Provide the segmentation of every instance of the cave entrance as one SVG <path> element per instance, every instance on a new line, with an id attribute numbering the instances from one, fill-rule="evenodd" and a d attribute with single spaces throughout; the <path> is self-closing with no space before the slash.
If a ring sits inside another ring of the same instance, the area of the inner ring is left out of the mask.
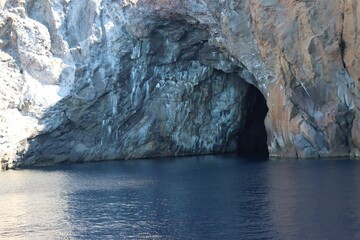
<path id="1" fill-rule="evenodd" d="M 240 157 L 263 160 L 268 159 L 269 155 L 267 144 L 267 135 L 265 126 L 264 121 L 268 111 L 266 100 L 261 92 L 254 85 L 250 85 L 247 93 L 246 94 L 245 108 L 247 112 L 245 122 L 241 130 L 239 131 L 237 141 L 237 152 Z"/>
<path id="2" fill-rule="evenodd" d="M 140 68 L 135 63 L 132 71 L 140 73 L 146 68 L 148 72 L 141 78 L 148 82 L 139 84 L 139 89 L 143 85 L 157 90 L 153 92 L 159 94 L 152 97 L 153 109 L 163 117 L 156 119 L 156 129 L 160 129 L 158 139 L 151 140 L 165 148 L 159 154 L 167 151 L 174 155 L 188 155 L 212 153 L 238 152 L 241 157 L 264 160 L 268 158 L 267 134 L 265 128 L 264 122 L 268 109 L 264 96 L 256 87 L 250 84 L 240 77 L 244 67 L 232 59 L 218 47 L 211 44 L 210 35 L 207 31 L 183 21 L 162 20 L 153 26 L 149 26 L 149 38 L 137 43 L 137 52 L 133 53 L 132 59 L 148 57 L 147 61 L 143 60 L 137 62 L 149 64 Z M 162 144 L 168 140 L 169 144 Z M 133 82 L 140 81 L 134 78 Z M 175 115 L 173 111 L 179 111 Z M 168 145 L 171 149 L 166 149 Z"/>

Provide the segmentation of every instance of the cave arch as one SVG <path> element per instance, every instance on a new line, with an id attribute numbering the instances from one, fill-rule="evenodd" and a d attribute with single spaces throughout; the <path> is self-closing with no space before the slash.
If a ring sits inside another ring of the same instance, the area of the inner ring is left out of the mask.
<path id="1" fill-rule="evenodd" d="M 80 83 L 76 97 L 81 96 L 85 98 L 96 89 L 96 101 L 91 98 L 92 104 L 86 104 L 82 101 L 70 99 L 69 104 L 70 108 L 66 110 L 66 117 L 58 128 L 40 135 L 30 141 L 30 146 L 25 156 L 27 165 L 71 161 L 88 161 L 122 159 L 227 153 L 237 152 L 244 158 L 257 158 L 263 160 L 268 158 L 267 139 L 264 121 L 267 111 L 266 100 L 260 91 L 254 86 L 249 84 L 243 77 L 244 66 L 225 51 L 212 43 L 210 34 L 206 30 L 182 21 L 172 21 L 164 20 L 149 28 L 148 35 L 141 37 L 131 36 L 131 48 L 122 56 L 117 74 L 105 81 L 102 80 L 102 71 L 106 66 L 94 68 L 90 83 L 86 77 Z"/>
<path id="2" fill-rule="evenodd" d="M 201 102 L 208 105 L 218 93 L 214 91 L 221 83 L 214 84 L 219 77 L 230 84 L 220 87 L 229 89 L 233 87 L 242 93 L 238 93 L 239 100 L 237 105 L 233 105 L 233 108 L 239 108 L 238 112 L 239 116 L 233 118 L 237 123 L 232 126 L 232 124 L 224 125 L 221 120 L 217 123 L 204 117 L 211 123 L 206 128 L 197 127 L 199 123 L 195 124 L 191 120 L 181 128 L 181 132 L 172 135 L 181 136 L 172 142 L 171 153 L 183 155 L 231 152 L 237 152 L 240 157 L 265 160 L 269 157 L 267 141 L 267 134 L 264 121 L 268 111 L 265 97 L 259 89 L 241 77 L 245 67 L 240 63 L 233 59 L 225 52 L 218 47 L 211 44 L 210 35 L 206 30 L 192 25 L 184 21 L 175 21 L 165 20 L 150 28 L 148 39 L 149 45 L 149 50 L 146 54 L 151 56 L 150 64 L 152 69 L 157 69 L 150 74 L 161 72 L 162 76 L 156 76 L 155 79 L 165 79 L 165 83 L 170 79 L 175 79 L 180 86 L 182 81 L 193 81 L 177 77 L 173 72 L 183 71 L 188 72 L 196 72 L 200 67 L 207 73 L 207 77 L 195 84 L 190 95 L 181 94 L 183 99 L 195 99 L 197 108 L 191 112 L 194 121 L 199 115 L 206 114 L 215 116 L 213 111 L 202 111 Z M 213 125 L 219 124 L 220 128 L 218 135 L 214 136 L 212 147 L 204 146 L 204 138 L 200 137 L 196 141 L 196 150 L 187 147 L 187 141 L 191 141 L 193 135 L 205 135 L 214 133 Z M 232 110 L 224 109 L 219 112 L 221 118 Z M 165 67 L 166 71 L 157 71 Z M 166 136 L 165 130 L 160 135 Z M 159 123 L 159 129 L 164 125 Z M 177 124 L 174 121 L 175 129 Z M 233 104 L 229 101 L 229 106 Z M 188 127 L 192 125 L 196 127 Z"/>

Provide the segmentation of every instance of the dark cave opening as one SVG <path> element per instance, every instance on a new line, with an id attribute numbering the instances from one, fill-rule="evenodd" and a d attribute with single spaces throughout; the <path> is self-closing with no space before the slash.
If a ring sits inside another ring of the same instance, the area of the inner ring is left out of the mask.
<path id="1" fill-rule="evenodd" d="M 246 117 L 245 123 L 242 128 L 239 132 L 237 142 L 237 152 L 240 157 L 253 159 L 257 159 L 261 160 L 268 159 L 269 155 L 267 144 L 267 135 L 265 126 L 264 121 L 268 111 L 266 100 L 261 92 L 254 86 L 250 84 L 246 97 L 245 107 L 247 112 Z"/>

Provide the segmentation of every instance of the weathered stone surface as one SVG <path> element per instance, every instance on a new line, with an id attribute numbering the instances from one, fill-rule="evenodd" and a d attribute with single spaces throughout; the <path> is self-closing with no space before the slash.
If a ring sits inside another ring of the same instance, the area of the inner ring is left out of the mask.
<path id="1" fill-rule="evenodd" d="M 249 86 L 240 76 L 242 67 L 217 47 L 209 45 L 209 32 L 180 18 L 151 19 L 137 23 L 124 20 L 139 21 L 144 18 L 132 18 L 143 13 L 125 3 L 92 2 L 84 9 L 76 0 L 68 4 L 46 1 L 28 1 L 20 7 L 12 5 L 3 12 L 5 23 L 7 18 L 19 19 L 17 25 L 9 27 L 2 39 L 10 39 L 13 29 L 32 29 L 17 33 L 12 41 L 6 42 L 2 50 L 7 62 L 14 62 L 13 69 L 7 66 L 2 68 L 13 75 L 19 73 L 15 79 L 3 78 L 4 85 L 19 83 L 13 94 L 3 94 L 7 104 L 1 116 L 6 120 L 2 126 L 4 132 L 3 159 L 9 162 L 10 167 L 68 161 L 92 161 L 96 160 L 209 153 L 235 151 L 238 131 L 242 128 L 247 109 L 243 103 Z M 14 14 L 14 8 L 24 13 L 20 16 Z M 7 150 L 6 145 L 14 148 Z M 5 54 L 12 52 L 12 57 Z"/>
<path id="2" fill-rule="evenodd" d="M 0 0 L 0 7 L 0 156 L 10 167 L 68 161 L 81 161 L 234 151 L 236 147 L 237 136 L 242 134 L 247 121 L 246 117 L 253 116 L 247 104 L 249 83 L 257 87 L 266 98 L 269 111 L 265 122 L 270 155 L 309 158 L 333 156 L 360 156 L 359 66 L 360 52 L 358 27 L 360 7 L 356 0 L 349 1 L 249 0 L 245 1 L 223 0 L 182 0 L 90 0 L 85 2 L 78 0 Z"/>
<path id="3" fill-rule="evenodd" d="M 249 6 L 252 18 L 252 28 L 263 59 L 277 76 L 276 80 L 267 85 L 267 99 L 269 107 L 269 113 L 267 119 L 267 125 L 269 136 L 269 150 L 273 155 L 282 156 L 317 157 L 359 155 L 359 145 L 357 141 L 359 124 L 358 120 L 359 108 L 359 89 L 356 85 L 359 77 L 358 64 L 359 55 L 351 48 L 359 48 L 357 27 L 358 23 L 348 24 L 351 18 L 356 19 L 358 8 L 357 1 L 288 1 L 284 0 L 263 4 L 270 1 L 250 1 Z"/>

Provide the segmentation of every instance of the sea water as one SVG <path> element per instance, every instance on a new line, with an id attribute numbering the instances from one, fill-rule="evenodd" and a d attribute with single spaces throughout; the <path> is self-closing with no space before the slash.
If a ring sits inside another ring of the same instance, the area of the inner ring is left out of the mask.
<path id="1" fill-rule="evenodd" d="M 295 160 L 275 159 L 267 161 L 254 161 L 241 159 L 234 155 L 219 155 L 191 157 L 136 160 L 62 165 L 33 169 L 0 171 L 0 239 L 360 239 L 360 161 L 343 159 L 335 160 Z"/>

